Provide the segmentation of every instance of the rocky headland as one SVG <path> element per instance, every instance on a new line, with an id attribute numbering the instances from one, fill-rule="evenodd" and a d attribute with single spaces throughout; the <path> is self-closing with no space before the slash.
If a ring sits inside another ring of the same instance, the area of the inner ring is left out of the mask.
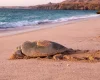
<path id="1" fill-rule="evenodd" d="M 17 9 L 40 9 L 44 10 L 42 9 L 51 10 L 99 10 L 100 8 L 100 0 L 65 0 L 65 1 L 58 3 L 51 3 L 51 2 L 47 4 L 38 5 L 32 6 L 12 6 L 8 7 L 10 6 L 6 7 L 0 7 L 1 8 L 7 8 L 14 9 L 12 8 Z"/>
<path id="2" fill-rule="evenodd" d="M 100 9 L 100 0 L 66 0 L 60 3 L 51 3 L 51 2 L 47 4 L 43 5 L 31 6 L 30 7 L 30 8 L 37 9 L 52 9 L 56 10 L 54 9 L 67 10 L 96 10 Z"/>

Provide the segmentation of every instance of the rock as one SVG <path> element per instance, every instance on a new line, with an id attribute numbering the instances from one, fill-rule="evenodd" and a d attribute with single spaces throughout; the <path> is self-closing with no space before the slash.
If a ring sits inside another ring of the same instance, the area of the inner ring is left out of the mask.
<path id="1" fill-rule="evenodd" d="M 52 3 L 43 5 L 31 6 L 32 9 L 50 9 L 48 10 L 53 9 L 67 10 L 96 10 L 100 9 L 100 1 L 98 0 L 66 0 L 60 3 Z"/>
<path id="2" fill-rule="evenodd" d="M 100 14 L 100 10 L 95 13 Z"/>

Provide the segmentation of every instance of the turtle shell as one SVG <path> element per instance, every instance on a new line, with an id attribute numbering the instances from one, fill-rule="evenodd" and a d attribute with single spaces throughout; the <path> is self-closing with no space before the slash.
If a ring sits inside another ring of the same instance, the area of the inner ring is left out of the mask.
<path id="1" fill-rule="evenodd" d="M 28 41 L 24 42 L 21 46 L 22 53 L 26 55 L 26 56 L 33 57 L 37 57 L 48 56 L 53 55 L 64 52 L 68 49 L 67 48 L 57 43 L 50 41 L 45 40 L 43 41 L 36 41 L 32 42 Z"/>

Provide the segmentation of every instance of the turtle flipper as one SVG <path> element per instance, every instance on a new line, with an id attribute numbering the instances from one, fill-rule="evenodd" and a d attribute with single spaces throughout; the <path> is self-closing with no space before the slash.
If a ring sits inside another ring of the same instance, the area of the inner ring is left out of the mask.
<path id="1" fill-rule="evenodd" d="M 23 59 L 30 59 L 32 58 L 28 56 L 24 56 Z"/>
<path id="2" fill-rule="evenodd" d="M 54 61 L 55 60 L 59 60 L 63 59 L 63 54 L 57 54 L 53 56 Z"/>

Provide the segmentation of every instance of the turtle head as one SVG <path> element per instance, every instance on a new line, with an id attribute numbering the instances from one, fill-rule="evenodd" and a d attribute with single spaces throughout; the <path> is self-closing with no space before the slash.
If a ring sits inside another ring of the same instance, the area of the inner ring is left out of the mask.
<path id="1" fill-rule="evenodd" d="M 9 59 L 10 60 L 19 59 L 23 59 L 25 55 L 20 51 L 22 50 L 17 50 L 14 54 L 13 53 Z"/>
<path id="2" fill-rule="evenodd" d="M 12 60 L 17 59 L 17 55 L 16 54 L 12 54 L 9 59 L 10 60 Z"/>

